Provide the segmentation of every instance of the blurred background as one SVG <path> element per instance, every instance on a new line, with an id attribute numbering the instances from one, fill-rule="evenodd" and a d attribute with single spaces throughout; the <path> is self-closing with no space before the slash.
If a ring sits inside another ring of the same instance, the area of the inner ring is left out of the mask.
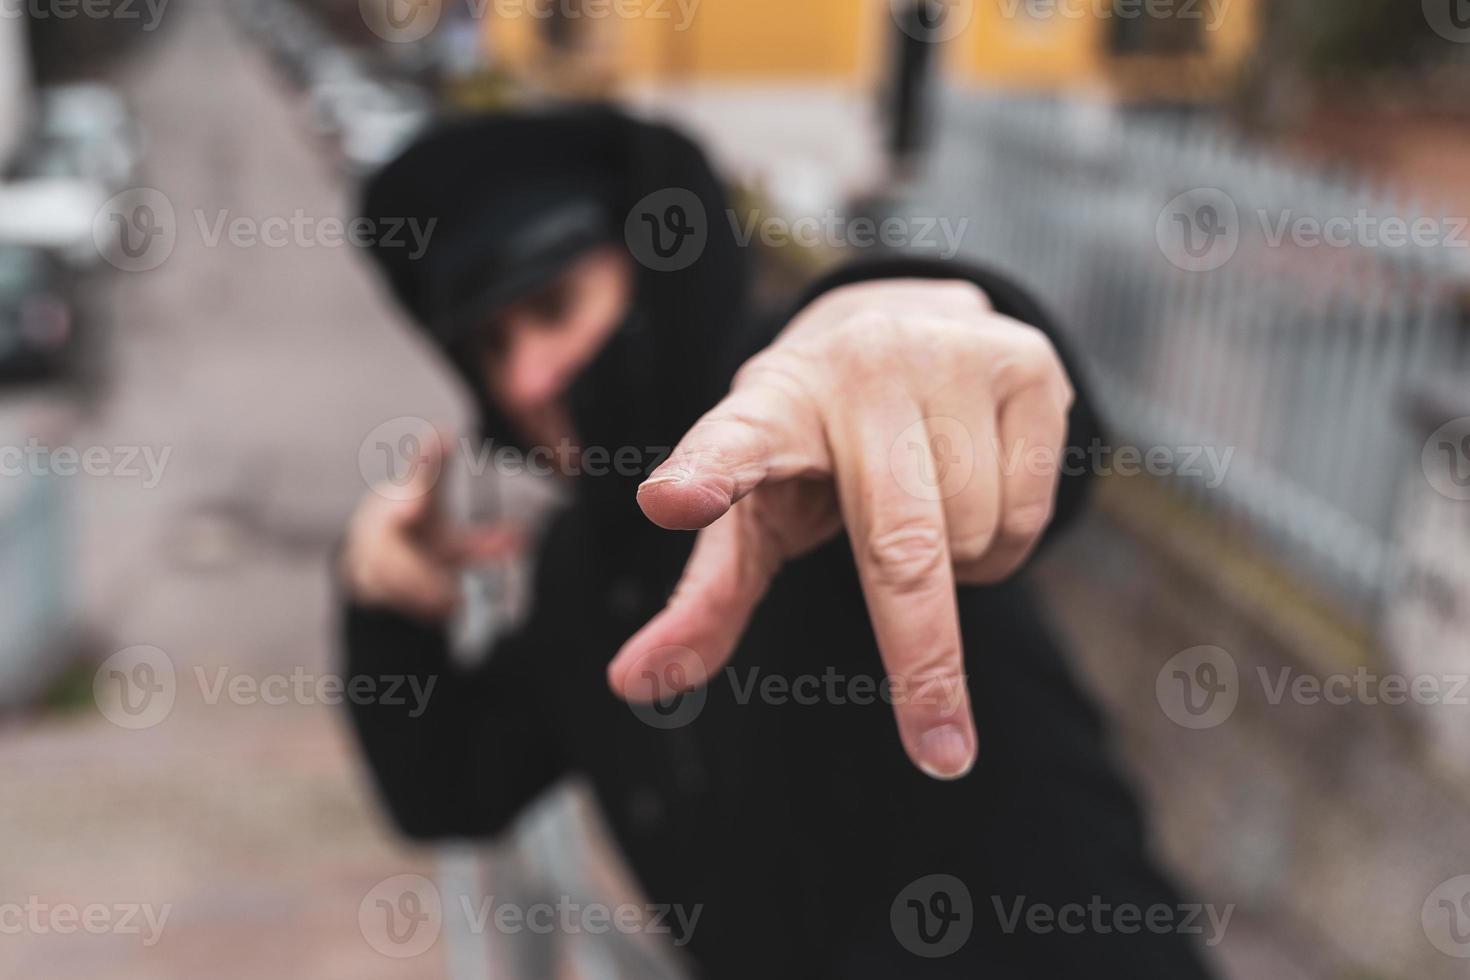
<path id="1" fill-rule="evenodd" d="M 1106 476 L 1093 515 L 1032 574 L 1117 726 L 1120 753 L 1151 808 L 1160 855 L 1197 900 L 1235 909 L 1212 955 L 1226 978 L 1432 980 L 1470 972 L 1470 169 L 1470 6 L 1459 0 L 298 0 L 0 0 L 0 651 L 0 975 L 34 977 L 678 977 L 682 967 L 654 937 L 480 929 L 453 910 L 491 895 L 521 903 L 613 901 L 633 891 L 577 786 L 548 799 L 503 846 L 407 849 L 372 800 L 333 691 L 331 550 L 370 474 L 371 433 L 409 418 L 462 425 L 467 409 L 341 234 L 358 184 L 435 118 L 554 98 L 610 97 L 680 121 L 705 141 L 753 221 L 815 235 L 756 235 L 762 300 L 776 306 L 819 269 L 874 247 L 857 222 L 899 221 L 901 248 L 981 258 L 1024 281 L 1067 325 L 1114 433 L 1088 464 Z M 442 901 L 429 942 L 403 948 L 371 923 L 375 900 L 405 874 L 428 878 Z"/>

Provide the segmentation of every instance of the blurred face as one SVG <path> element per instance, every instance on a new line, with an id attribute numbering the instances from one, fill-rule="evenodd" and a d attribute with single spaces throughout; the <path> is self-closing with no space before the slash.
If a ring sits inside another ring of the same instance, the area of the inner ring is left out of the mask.
<path id="1" fill-rule="evenodd" d="M 563 397 L 579 373 L 593 360 L 625 317 L 631 303 L 634 280 L 630 257 L 621 249 L 610 244 L 588 252 L 570 264 L 552 284 L 502 310 L 490 325 L 482 362 L 488 392 L 533 442 L 551 445 L 562 438 L 574 438 L 563 404 Z"/>

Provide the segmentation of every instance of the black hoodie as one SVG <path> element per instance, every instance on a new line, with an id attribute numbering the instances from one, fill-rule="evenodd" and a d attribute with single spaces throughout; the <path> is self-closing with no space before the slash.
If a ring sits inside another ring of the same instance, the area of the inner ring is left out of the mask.
<path id="1" fill-rule="evenodd" d="M 571 773 L 586 777 L 649 900 L 700 911 L 688 945 L 700 974 L 712 977 L 1070 977 L 1187 980 L 1208 975 L 1186 934 L 1115 929 L 1028 927 L 1031 909 L 1179 907 L 1178 899 L 1147 857 L 1139 808 L 1108 757 L 1102 725 L 1021 584 L 958 590 L 967 672 L 979 736 L 979 761 L 968 777 L 947 784 L 923 776 L 902 751 L 848 541 L 841 535 L 780 572 L 725 671 L 666 712 L 631 708 L 608 690 L 605 667 L 622 642 L 661 608 L 689 553 L 694 535 L 658 530 L 638 510 L 633 475 L 577 478 L 574 503 L 557 517 L 541 546 L 530 618 L 477 668 L 452 665 L 445 631 L 386 610 L 346 605 L 343 630 L 348 675 L 435 678 L 427 709 L 383 703 L 353 705 L 354 724 L 382 797 L 401 830 L 417 839 L 494 837 L 542 790 Z M 368 217 L 442 219 L 423 262 L 374 250 L 394 292 L 461 368 L 477 393 L 488 438 L 517 441 L 457 351 L 458 313 L 434 299 L 433 282 L 454 281 L 483 260 L 485 295 L 450 289 L 459 305 L 482 309 L 505 278 L 490 225 L 517 235 L 518 202 L 585 196 L 603 207 L 606 234 L 640 252 L 638 205 L 673 189 L 692 192 L 707 241 L 695 262 L 672 272 L 640 266 L 634 314 L 574 386 L 574 418 L 584 445 L 670 447 L 725 391 L 734 368 L 773 336 L 749 316 L 744 255 L 735 240 L 722 187 L 696 146 L 675 131 L 598 106 L 463 122 L 420 141 L 371 184 L 364 207 Z M 997 310 L 1043 329 L 1066 351 L 1044 312 L 1014 285 L 983 270 L 893 258 L 850 268 L 815 285 L 803 302 L 846 281 L 895 277 L 970 279 L 985 288 Z M 1058 527 L 1080 508 L 1085 478 L 1066 478 L 1059 501 Z M 1069 440 L 1080 448 L 1094 438 L 1093 417 L 1080 397 Z"/>

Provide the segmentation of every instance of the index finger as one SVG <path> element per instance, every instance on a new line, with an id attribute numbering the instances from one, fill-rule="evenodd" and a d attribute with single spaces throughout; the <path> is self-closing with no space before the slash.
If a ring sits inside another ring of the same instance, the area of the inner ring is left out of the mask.
<path id="1" fill-rule="evenodd" d="M 638 501 L 647 516 L 659 526 L 675 530 L 692 530 L 709 526 L 763 482 L 824 472 L 820 422 L 803 399 L 747 373 L 730 393 L 687 432 L 671 454 L 638 489 Z"/>
<path id="2" fill-rule="evenodd" d="M 914 445 L 895 445 L 903 433 L 923 430 L 918 407 L 905 396 L 895 395 L 872 405 L 869 412 L 837 419 L 831 432 L 839 497 L 878 646 L 893 688 L 893 701 L 902 743 L 915 764 L 933 778 L 954 779 L 965 775 L 974 764 L 977 742 L 966 683 L 954 577 L 942 501 L 938 495 L 912 491 L 933 483 L 927 435 L 910 440 Z"/>

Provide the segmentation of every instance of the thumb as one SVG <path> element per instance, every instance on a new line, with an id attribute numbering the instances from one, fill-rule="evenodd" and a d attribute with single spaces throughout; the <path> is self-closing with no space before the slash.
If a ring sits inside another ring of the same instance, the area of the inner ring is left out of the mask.
<path id="1" fill-rule="evenodd" d="M 391 498 L 394 502 L 392 521 L 406 531 L 431 531 L 441 519 L 442 476 L 445 467 L 447 437 L 433 428 L 411 442 L 412 450 L 405 458 L 406 478 L 404 482 L 391 488 Z"/>
<path id="2" fill-rule="evenodd" d="M 615 693 L 631 702 L 648 702 L 700 686 L 729 660 L 750 618 L 781 562 L 774 542 L 751 517 L 749 507 L 738 506 L 700 533 L 679 583 L 665 608 L 625 643 L 608 667 L 608 680 Z"/>

